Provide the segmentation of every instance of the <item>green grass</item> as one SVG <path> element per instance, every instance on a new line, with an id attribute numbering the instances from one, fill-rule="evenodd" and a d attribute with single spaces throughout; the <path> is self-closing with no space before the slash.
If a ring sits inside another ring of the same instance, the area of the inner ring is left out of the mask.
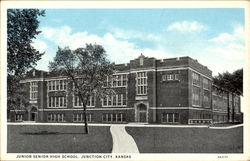
<path id="1" fill-rule="evenodd" d="M 243 153 L 243 127 L 240 127 L 232 129 L 219 129 L 197 128 L 178 128 L 144 127 L 126 127 L 127 132 L 132 136 L 137 144 L 138 148 L 141 153 Z"/>
<path id="2" fill-rule="evenodd" d="M 84 126 L 65 126 L 59 125 L 61 126 L 51 125 L 8 125 L 7 148 L 7 153 L 111 153 L 112 149 L 112 138 L 110 132 L 110 126 L 90 126 L 89 128 L 90 134 L 84 134 Z"/>

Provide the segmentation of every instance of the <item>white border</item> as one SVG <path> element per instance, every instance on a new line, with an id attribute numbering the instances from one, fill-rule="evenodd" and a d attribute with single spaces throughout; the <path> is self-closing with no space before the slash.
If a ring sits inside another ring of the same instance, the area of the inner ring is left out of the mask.
<path id="1" fill-rule="evenodd" d="M 249 20 L 250 20 L 249 13 L 249 1 L 245 0 L 245 1 L 238 0 L 239 1 L 172 1 L 106 1 L 61 1 L 16 1 L 1 1 L 1 60 L 1 100 L 1 121 L 2 125 L 1 132 L 1 159 L 8 160 L 15 160 L 16 154 L 10 154 L 6 155 L 6 148 L 7 142 L 6 117 L 6 111 L 4 107 L 7 105 L 6 100 L 6 86 L 7 88 L 6 80 L 7 76 L 6 71 L 7 62 L 6 61 L 6 50 L 7 46 L 6 41 L 7 37 L 6 36 L 6 11 L 7 7 L 16 8 L 84 8 L 151 8 L 216 8 L 220 7 L 225 8 L 245 8 L 245 18 L 246 22 L 245 26 L 246 32 L 246 57 L 246 63 L 244 67 L 244 97 L 242 100 L 242 112 L 244 112 L 244 154 L 176 154 L 145 154 L 141 155 L 131 154 L 133 160 L 202 160 L 217 160 L 219 156 L 227 155 L 227 158 L 222 160 L 250 160 L 249 151 L 249 145 L 250 141 L 249 134 L 249 123 L 250 119 L 249 114 L 249 83 L 245 82 L 250 82 L 249 77 L 249 47 L 250 42 L 249 39 L 249 27 L 250 29 Z M 26 158 L 22 160 L 34 160 L 34 158 L 30 159 Z M 64 159 L 67 160 L 73 160 L 71 159 Z M 90 160 L 96 160 L 95 158 Z"/>

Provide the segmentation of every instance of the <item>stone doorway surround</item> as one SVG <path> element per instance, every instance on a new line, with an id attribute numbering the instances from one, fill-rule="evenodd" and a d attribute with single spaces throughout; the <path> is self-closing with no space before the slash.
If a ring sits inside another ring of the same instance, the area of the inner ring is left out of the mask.
<path id="1" fill-rule="evenodd" d="M 135 111 L 135 122 L 138 122 L 147 123 L 149 119 L 148 118 L 149 114 L 148 113 L 149 109 L 149 105 L 148 101 L 140 101 L 134 104 L 136 105 L 134 105 Z"/>
<path id="2" fill-rule="evenodd" d="M 29 107 L 28 110 L 28 121 L 37 121 L 38 117 L 37 119 L 38 115 L 37 113 L 38 109 L 36 106 L 33 105 Z"/>

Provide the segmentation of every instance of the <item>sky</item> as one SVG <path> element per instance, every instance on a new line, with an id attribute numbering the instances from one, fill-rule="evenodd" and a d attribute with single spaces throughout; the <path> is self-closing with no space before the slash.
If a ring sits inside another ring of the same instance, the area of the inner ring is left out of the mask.
<path id="1" fill-rule="evenodd" d="M 46 17 L 39 17 L 40 24 L 38 29 L 42 31 L 33 42 L 33 46 L 38 50 L 45 53 L 42 58 L 37 64 L 36 68 L 42 70 L 48 71 L 48 63 L 53 60 L 59 47 L 63 48 L 68 47 L 73 50 L 80 47 L 84 47 L 86 43 L 95 43 L 103 46 L 109 59 L 117 64 L 123 63 L 127 63 L 131 60 L 137 58 L 141 53 L 148 57 L 154 57 L 158 59 L 189 56 L 206 66 L 213 71 L 213 75 L 227 71 L 232 72 L 244 66 L 245 42 L 244 25 L 244 9 L 240 8 L 183 8 L 179 9 L 175 8 L 160 8 L 154 9 L 147 9 L 46 9 Z"/>

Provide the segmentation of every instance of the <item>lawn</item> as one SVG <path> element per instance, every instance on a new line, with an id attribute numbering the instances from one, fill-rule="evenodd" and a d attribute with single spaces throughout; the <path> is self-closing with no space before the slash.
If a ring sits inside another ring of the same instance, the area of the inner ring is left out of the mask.
<path id="1" fill-rule="evenodd" d="M 165 128 L 157 127 L 126 127 L 127 132 L 132 136 L 137 144 L 140 153 L 243 153 L 243 127 L 240 127 L 232 129 L 220 129 L 198 128 L 169 128 L 163 127 Z"/>
<path id="2" fill-rule="evenodd" d="M 84 134 L 84 126 L 65 126 L 59 125 L 61 126 L 51 125 L 8 125 L 7 148 L 7 153 L 111 153 L 112 149 L 112 137 L 110 133 L 110 126 L 90 126 L 89 128 L 90 134 Z"/>

